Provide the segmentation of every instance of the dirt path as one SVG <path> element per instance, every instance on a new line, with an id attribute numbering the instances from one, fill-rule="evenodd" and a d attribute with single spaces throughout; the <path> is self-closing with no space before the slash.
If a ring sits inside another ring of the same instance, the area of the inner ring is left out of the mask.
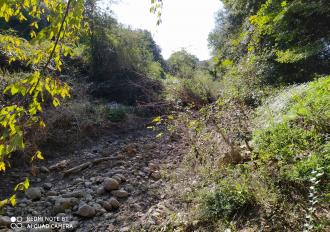
<path id="1" fill-rule="evenodd" d="M 39 168 L 37 176 L 31 178 L 31 187 L 26 194 L 20 194 L 16 208 L 8 207 L 3 221 L 9 217 L 22 217 L 23 222 L 33 216 L 41 218 L 23 224 L 23 229 L 14 231 L 118 231 L 152 231 L 176 210 L 172 198 L 166 194 L 166 181 L 162 174 L 161 168 L 166 166 L 171 168 L 173 159 L 168 155 L 173 153 L 174 145 L 155 138 L 155 134 L 147 129 L 140 129 L 127 133 L 112 134 L 101 138 L 88 148 L 77 151 L 72 154 L 66 154 L 47 161 L 47 165 Z M 81 164 L 101 158 L 110 158 L 112 159 L 89 166 L 78 172 L 64 176 L 64 171 Z M 26 229 L 27 226 L 36 225 L 46 227 L 45 217 L 56 217 L 66 222 L 50 222 L 51 227 L 56 226 L 61 229 Z M 6 228 L 0 231 L 11 231 Z"/>

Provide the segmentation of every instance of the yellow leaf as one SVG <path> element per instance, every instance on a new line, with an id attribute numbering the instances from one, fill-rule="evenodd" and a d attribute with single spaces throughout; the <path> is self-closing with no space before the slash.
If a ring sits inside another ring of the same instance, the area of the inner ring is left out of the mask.
<path id="1" fill-rule="evenodd" d="M 161 121 L 161 117 L 159 116 L 155 118 L 154 118 L 152 122 L 157 123 L 159 123 Z"/>
<path id="2" fill-rule="evenodd" d="M 37 151 L 35 155 L 38 159 L 43 160 L 44 160 L 44 157 L 43 157 L 41 152 L 39 151 Z"/>
<path id="3" fill-rule="evenodd" d="M 46 127 L 46 123 L 45 125 L 44 121 L 40 121 L 39 125 L 41 126 L 39 127 L 45 128 Z"/>
<path id="4" fill-rule="evenodd" d="M 14 195 L 10 197 L 9 200 L 12 206 L 15 206 L 17 202 L 16 199 L 16 195 Z"/>
<path id="5" fill-rule="evenodd" d="M 28 189 L 30 185 L 29 180 L 27 177 L 24 183 L 25 190 L 27 190 Z"/>
<path id="6" fill-rule="evenodd" d="M 156 135 L 156 138 L 159 138 L 163 136 L 163 133 L 160 133 Z"/>
<path id="7" fill-rule="evenodd" d="M 0 171 L 5 171 L 6 170 L 6 166 L 4 162 L 2 160 L 0 163 Z"/>
<path id="8" fill-rule="evenodd" d="M 1 208 L 7 204 L 8 203 L 8 199 L 4 199 L 6 200 L 0 201 L 0 208 Z"/>
<path id="9" fill-rule="evenodd" d="M 54 98 L 53 101 L 53 105 L 56 107 L 60 105 L 60 103 L 58 99 L 59 98 Z"/>
<path id="10" fill-rule="evenodd" d="M 174 120 L 174 116 L 172 115 L 168 115 L 168 119 L 170 120 Z"/>

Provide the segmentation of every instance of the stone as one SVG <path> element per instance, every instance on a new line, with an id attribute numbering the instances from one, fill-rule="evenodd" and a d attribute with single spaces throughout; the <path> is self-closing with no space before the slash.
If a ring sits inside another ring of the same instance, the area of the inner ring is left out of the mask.
<path id="1" fill-rule="evenodd" d="M 125 226 L 125 227 L 120 228 L 120 232 L 127 232 L 131 231 L 131 230 L 129 226 Z"/>
<path id="2" fill-rule="evenodd" d="M 111 192 L 112 195 L 119 198 L 125 198 L 129 196 L 129 193 L 127 191 L 120 189 L 122 190 L 115 190 Z"/>
<path id="3" fill-rule="evenodd" d="M 0 216 L 0 226 L 9 226 L 12 222 L 10 217 L 6 216 Z"/>
<path id="4" fill-rule="evenodd" d="M 116 174 L 115 176 L 119 177 L 121 180 L 121 182 L 126 182 L 127 180 L 127 178 L 122 174 Z"/>
<path id="5" fill-rule="evenodd" d="M 74 185 L 75 184 L 78 184 L 84 181 L 82 178 L 77 178 L 73 180 Z"/>
<path id="6" fill-rule="evenodd" d="M 48 168 L 44 166 L 41 166 L 40 169 L 41 172 L 44 173 L 49 173 L 50 172 Z"/>
<path id="7" fill-rule="evenodd" d="M 95 182 L 98 183 L 98 184 L 103 182 L 104 181 L 104 177 L 100 176 L 96 176 L 98 177 L 95 177 Z"/>
<path id="8" fill-rule="evenodd" d="M 103 186 L 101 187 L 100 187 L 96 190 L 96 194 L 99 196 L 103 195 L 105 192 L 105 190 Z"/>
<path id="9" fill-rule="evenodd" d="M 115 226 L 113 224 L 109 224 L 111 225 L 108 225 L 107 230 L 108 231 L 115 231 Z"/>
<path id="10" fill-rule="evenodd" d="M 161 175 L 159 171 L 155 171 L 151 173 L 151 177 L 155 180 L 157 180 L 161 179 Z"/>
<path id="11" fill-rule="evenodd" d="M 110 202 L 106 201 L 102 202 L 102 207 L 108 211 L 111 211 L 113 208 Z"/>
<path id="12" fill-rule="evenodd" d="M 120 203 L 119 202 L 116 198 L 112 197 L 108 202 L 109 202 L 109 205 L 110 203 L 113 209 L 118 209 L 120 207 Z"/>
<path id="13" fill-rule="evenodd" d="M 54 212 L 57 213 L 64 213 L 67 209 L 71 209 L 76 205 L 77 205 L 79 201 L 78 200 L 77 198 L 60 198 L 56 200 L 54 208 Z"/>
<path id="14" fill-rule="evenodd" d="M 116 176 L 111 177 L 114 179 L 119 183 L 123 182 L 122 181 L 121 178 L 115 175 Z"/>
<path id="15" fill-rule="evenodd" d="M 56 196 L 59 194 L 55 191 L 50 191 L 46 193 L 46 196 Z"/>
<path id="16" fill-rule="evenodd" d="M 149 163 L 149 165 L 148 166 L 151 171 L 156 171 L 160 169 L 160 166 L 157 164 L 153 163 Z"/>
<path id="17" fill-rule="evenodd" d="M 106 178 L 103 184 L 105 190 L 109 191 L 114 190 L 115 190 L 119 189 L 119 185 L 118 181 L 112 178 Z"/>
<path id="18" fill-rule="evenodd" d="M 79 221 L 72 221 L 68 224 L 70 225 L 70 229 L 68 230 L 74 231 L 78 228 L 79 224 Z"/>
<path id="19" fill-rule="evenodd" d="M 135 189 L 131 184 L 127 184 L 125 187 L 125 190 L 129 192 L 133 192 Z"/>
<path id="20" fill-rule="evenodd" d="M 45 190 L 50 190 L 51 189 L 53 185 L 50 183 L 45 183 L 44 182 L 43 187 Z"/>
<path id="21" fill-rule="evenodd" d="M 41 198 L 41 189 L 38 187 L 32 187 L 28 189 L 25 193 L 26 196 L 30 199 L 34 201 L 40 200 Z"/>
<path id="22" fill-rule="evenodd" d="M 87 187 L 90 187 L 92 184 L 92 182 L 87 181 L 83 184 Z"/>
<path id="23" fill-rule="evenodd" d="M 92 207 L 88 205 L 85 204 L 80 207 L 79 208 L 77 214 L 82 217 L 89 218 L 91 218 L 95 216 L 96 212 L 96 210 Z"/>
<path id="24" fill-rule="evenodd" d="M 75 192 L 67 193 L 63 194 L 62 197 L 65 198 L 72 198 L 70 197 L 80 198 L 85 196 L 85 193 L 82 191 L 73 191 Z"/>
<path id="25" fill-rule="evenodd" d="M 125 149 L 126 153 L 130 156 L 133 156 L 137 154 L 137 149 L 135 144 L 129 144 L 131 145 L 127 145 Z"/>

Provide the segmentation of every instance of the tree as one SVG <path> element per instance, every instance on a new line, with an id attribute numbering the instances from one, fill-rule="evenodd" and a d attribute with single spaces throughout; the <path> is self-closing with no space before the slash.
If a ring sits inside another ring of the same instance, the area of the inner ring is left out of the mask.
<path id="1" fill-rule="evenodd" d="M 182 49 L 183 50 L 173 53 L 167 61 L 171 74 L 181 78 L 192 78 L 196 69 L 198 68 L 199 61 L 197 57 L 193 55 L 188 53 L 186 50 Z"/>
<path id="2" fill-rule="evenodd" d="M 10 64 L 15 61 L 23 62 L 30 66 L 32 72 L 22 79 L 10 81 L 3 93 L 9 97 L 0 111 L 0 171 L 6 171 L 10 166 L 10 159 L 13 152 L 25 149 L 25 136 L 29 128 L 37 125 L 40 127 L 46 127 L 42 115 L 44 106 L 49 102 L 45 99 L 51 99 L 52 104 L 56 107 L 60 104 L 60 100 L 70 96 L 69 91 L 70 89 L 68 85 L 55 77 L 56 73 L 61 70 L 62 66 L 61 56 L 68 56 L 73 54 L 71 46 L 79 37 L 79 32 L 88 26 L 83 24 L 84 0 L 51 0 L 30 1 L 22 0 L 2 0 L 0 3 L 0 18 L 4 20 L 8 23 L 14 19 L 18 19 L 20 23 L 25 23 L 29 18 L 29 38 L 28 40 L 15 34 L 6 33 L 5 31 L 0 33 L 0 37 L 1 51 L 5 56 Z M 10 198 L 0 202 L 0 207 L 9 203 L 15 205 L 16 201 L 15 194 Z M 28 178 L 26 181 L 17 185 L 15 190 L 25 190 L 28 186 Z M 42 153 L 38 150 L 31 156 L 31 161 L 38 159 L 43 159 Z M 42 29 L 39 23 L 47 11 L 46 19 L 47 23 Z"/>
<path id="3" fill-rule="evenodd" d="M 215 66 L 218 66 L 218 72 L 225 76 L 229 68 L 224 65 L 230 62 L 235 66 L 244 66 L 248 68 L 258 68 L 260 71 L 255 74 L 255 77 L 262 79 L 264 83 L 272 84 L 302 82 L 313 79 L 316 74 L 329 74 L 329 37 L 330 31 L 329 26 L 326 22 L 330 20 L 330 2 L 325 0 L 317 1 L 308 1 L 294 0 L 286 1 L 278 0 L 256 1 L 236 0 L 224 0 L 225 10 L 218 13 L 215 30 L 209 35 L 209 43 L 213 50 Z"/>

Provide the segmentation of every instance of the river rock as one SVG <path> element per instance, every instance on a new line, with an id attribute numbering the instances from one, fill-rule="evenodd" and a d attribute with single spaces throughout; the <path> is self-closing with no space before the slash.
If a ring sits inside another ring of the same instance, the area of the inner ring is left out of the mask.
<path id="1" fill-rule="evenodd" d="M 41 172 L 44 173 L 49 173 L 50 172 L 48 168 L 44 166 L 41 166 L 40 169 Z"/>
<path id="2" fill-rule="evenodd" d="M 112 178 L 106 178 L 103 185 L 105 190 L 109 191 L 114 190 L 115 190 L 119 189 L 119 185 L 118 181 Z"/>
<path id="3" fill-rule="evenodd" d="M 157 180 L 159 180 L 161 177 L 161 175 L 159 171 L 155 171 L 151 173 L 151 175 L 152 179 Z"/>
<path id="4" fill-rule="evenodd" d="M 82 191 L 73 191 L 75 192 L 66 193 L 61 196 L 64 198 L 72 198 L 72 197 L 76 198 L 80 198 L 85 196 L 85 193 Z"/>
<path id="5" fill-rule="evenodd" d="M 7 226 L 11 224 L 12 223 L 10 217 L 6 216 L 0 216 L 0 226 Z"/>
<path id="6" fill-rule="evenodd" d="M 50 183 L 45 183 L 44 182 L 43 187 L 45 190 L 50 190 L 51 189 L 53 185 Z"/>
<path id="7" fill-rule="evenodd" d="M 38 187 L 32 187 L 28 189 L 25 194 L 26 194 L 26 196 L 30 199 L 34 201 L 42 199 L 41 198 L 41 189 Z"/>
<path id="8" fill-rule="evenodd" d="M 113 208 L 110 202 L 106 201 L 102 202 L 102 204 L 103 208 L 107 210 L 107 211 L 111 211 Z"/>
<path id="9" fill-rule="evenodd" d="M 113 209 L 116 209 L 120 207 L 120 203 L 119 202 L 116 198 L 112 197 L 112 199 L 111 197 L 109 201 L 108 201 L 111 205 Z"/>
<path id="10" fill-rule="evenodd" d="M 115 178 L 119 179 L 120 182 L 126 182 L 126 180 L 127 180 L 125 176 L 121 174 L 115 174 L 113 178 Z"/>
<path id="11" fill-rule="evenodd" d="M 120 190 L 116 190 L 111 192 L 113 196 L 120 198 L 125 198 L 129 196 L 129 193 L 126 191 L 122 189 Z"/>
<path id="12" fill-rule="evenodd" d="M 64 213 L 66 209 L 71 209 L 76 205 L 78 204 L 78 199 L 76 198 L 60 198 L 56 200 L 54 208 L 54 212 L 57 213 Z"/>
<path id="13" fill-rule="evenodd" d="M 88 205 L 81 205 L 83 206 L 79 207 L 77 214 L 82 217 L 89 218 L 94 217 L 96 213 L 96 210 L 92 207 Z"/>

